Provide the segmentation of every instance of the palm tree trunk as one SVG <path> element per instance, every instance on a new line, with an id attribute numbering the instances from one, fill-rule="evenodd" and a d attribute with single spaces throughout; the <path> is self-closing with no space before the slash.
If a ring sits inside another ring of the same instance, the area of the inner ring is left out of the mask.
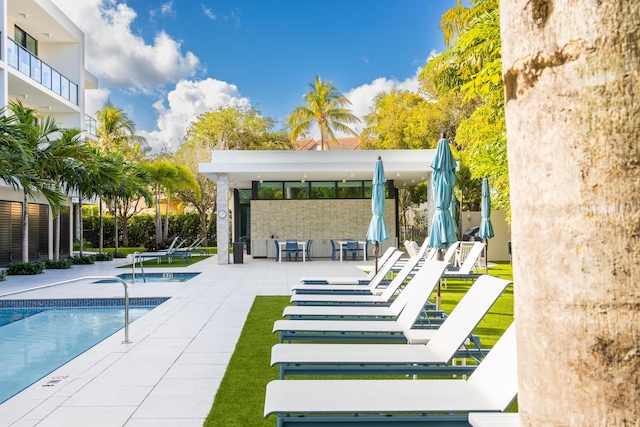
<path id="1" fill-rule="evenodd" d="M 104 239 L 103 212 L 103 201 L 101 196 L 99 199 L 99 253 L 101 254 L 103 253 Z"/>
<path id="2" fill-rule="evenodd" d="M 80 236 L 79 241 L 79 254 L 81 258 L 83 255 L 83 240 L 84 242 L 83 233 L 83 229 L 82 208 L 82 194 L 83 193 L 79 192 L 79 200 L 78 204 L 79 216 L 79 232 Z"/>
<path id="3" fill-rule="evenodd" d="M 22 262 L 29 262 L 29 247 L 28 222 L 29 218 L 28 209 L 28 198 L 25 192 L 23 201 L 22 212 Z"/>
<path id="4" fill-rule="evenodd" d="M 118 223 L 117 206 L 118 206 L 117 202 L 117 198 L 114 198 L 114 231 L 115 249 L 114 249 L 117 254 L 119 246 L 118 243 L 119 240 L 118 235 Z"/>
<path id="5" fill-rule="evenodd" d="M 162 239 L 161 220 L 160 211 L 160 207 L 159 202 L 160 204 L 159 186 L 160 185 L 156 184 L 155 192 L 156 204 L 155 210 L 156 216 L 155 220 L 156 236 L 156 243 L 160 243 Z"/>
<path id="6" fill-rule="evenodd" d="M 168 239 L 169 216 L 169 195 L 167 194 L 165 200 L 166 198 L 165 217 L 165 224 L 163 234 L 163 239 L 166 240 Z"/>
<path id="7" fill-rule="evenodd" d="M 504 0 L 500 5 L 511 203 L 515 313 L 517 323 L 519 388 L 518 403 L 522 426 L 609 426 L 636 425 L 640 417 L 640 344 L 640 289 L 637 282 L 640 275 L 640 183 L 638 172 L 640 145 L 640 113 L 636 95 L 640 90 L 640 63 L 638 59 L 640 3 L 636 1 L 606 2 L 587 0 L 581 2 Z M 553 321 L 541 321 L 541 313 L 553 309 Z"/>
<path id="8" fill-rule="evenodd" d="M 55 261 L 59 261 L 60 255 L 60 238 L 61 240 L 60 232 L 61 226 L 60 228 L 61 217 L 60 212 L 59 210 L 54 219 L 54 224 L 55 230 L 54 237 L 55 235 L 54 244 L 54 259 Z"/>

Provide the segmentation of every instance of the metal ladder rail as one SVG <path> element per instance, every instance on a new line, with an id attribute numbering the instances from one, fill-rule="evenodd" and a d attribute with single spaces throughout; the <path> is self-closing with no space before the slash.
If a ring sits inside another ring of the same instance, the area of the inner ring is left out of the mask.
<path id="1" fill-rule="evenodd" d="M 87 280 L 114 280 L 121 283 L 124 287 L 125 303 L 125 339 L 121 343 L 126 344 L 132 343 L 129 339 L 129 300 L 128 285 L 123 279 L 116 276 L 86 276 L 79 278 L 73 279 L 35 287 L 6 293 L 0 294 L 0 298 L 36 290 L 82 281 Z"/>
<path id="2" fill-rule="evenodd" d="M 143 258 L 140 252 L 137 251 L 133 253 L 132 274 L 132 284 L 136 283 L 135 282 L 135 267 L 137 261 L 140 265 L 142 277 L 144 282 L 146 283 L 146 276 L 144 271 Z"/>

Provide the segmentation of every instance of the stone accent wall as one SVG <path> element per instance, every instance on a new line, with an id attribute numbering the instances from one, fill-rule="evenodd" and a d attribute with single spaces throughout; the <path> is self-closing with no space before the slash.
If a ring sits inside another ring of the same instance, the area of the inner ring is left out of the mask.
<path id="1" fill-rule="evenodd" d="M 251 240 L 272 238 L 283 239 L 338 239 L 349 238 L 364 240 L 372 216 L 370 199 L 324 199 L 320 200 L 251 200 Z M 396 240 L 395 199 L 387 199 L 385 206 L 385 219 L 391 239 Z"/>

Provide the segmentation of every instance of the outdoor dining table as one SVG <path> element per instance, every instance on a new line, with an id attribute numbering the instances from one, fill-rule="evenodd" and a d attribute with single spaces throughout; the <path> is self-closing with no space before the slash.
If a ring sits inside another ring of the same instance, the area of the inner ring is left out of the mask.
<path id="1" fill-rule="evenodd" d="M 306 251 L 307 241 L 297 241 L 297 243 L 298 247 L 302 249 L 303 262 L 306 262 Z M 278 241 L 279 251 L 279 262 L 282 262 L 283 254 L 283 250 L 287 243 L 287 241 Z"/>
<path id="2" fill-rule="evenodd" d="M 346 245 L 348 241 L 346 240 L 338 240 L 337 242 L 339 246 L 340 258 L 341 263 L 343 260 L 343 249 Z M 358 241 L 358 244 L 363 247 L 362 248 L 364 256 L 364 261 L 368 260 L 367 259 L 367 251 L 366 244 L 367 246 L 367 241 Z"/>

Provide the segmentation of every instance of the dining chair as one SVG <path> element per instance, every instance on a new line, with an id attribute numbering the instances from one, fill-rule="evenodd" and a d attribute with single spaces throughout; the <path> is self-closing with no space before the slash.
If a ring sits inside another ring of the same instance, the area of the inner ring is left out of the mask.
<path id="1" fill-rule="evenodd" d="M 348 256 L 351 252 L 353 260 L 356 260 L 356 258 L 359 254 L 360 250 L 359 246 L 358 241 L 352 240 L 348 240 L 345 246 L 344 253 L 345 251 L 345 259 L 348 259 Z"/>
<path id="2" fill-rule="evenodd" d="M 338 245 L 333 241 L 335 240 L 330 240 L 332 248 L 332 250 L 331 259 L 335 261 L 339 255 L 339 249 Z"/>
<path id="3" fill-rule="evenodd" d="M 275 260 L 277 263 L 279 260 L 279 255 L 280 249 L 279 245 L 278 240 L 274 240 L 275 246 L 276 247 Z"/>
<path id="4" fill-rule="evenodd" d="M 307 243 L 305 251 L 307 260 L 310 261 L 312 260 L 311 255 L 311 251 L 312 241 L 310 238 Z"/>
<path id="5" fill-rule="evenodd" d="M 295 258 L 296 262 L 298 259 L 298 255 L 300 251 L 298 244 L 296 240 L 287 240 L 286 243 L 284 251 L 286 252 L 288 262 L 289 261 L 291 261 L 291 255 L 295 253 Z"/>

